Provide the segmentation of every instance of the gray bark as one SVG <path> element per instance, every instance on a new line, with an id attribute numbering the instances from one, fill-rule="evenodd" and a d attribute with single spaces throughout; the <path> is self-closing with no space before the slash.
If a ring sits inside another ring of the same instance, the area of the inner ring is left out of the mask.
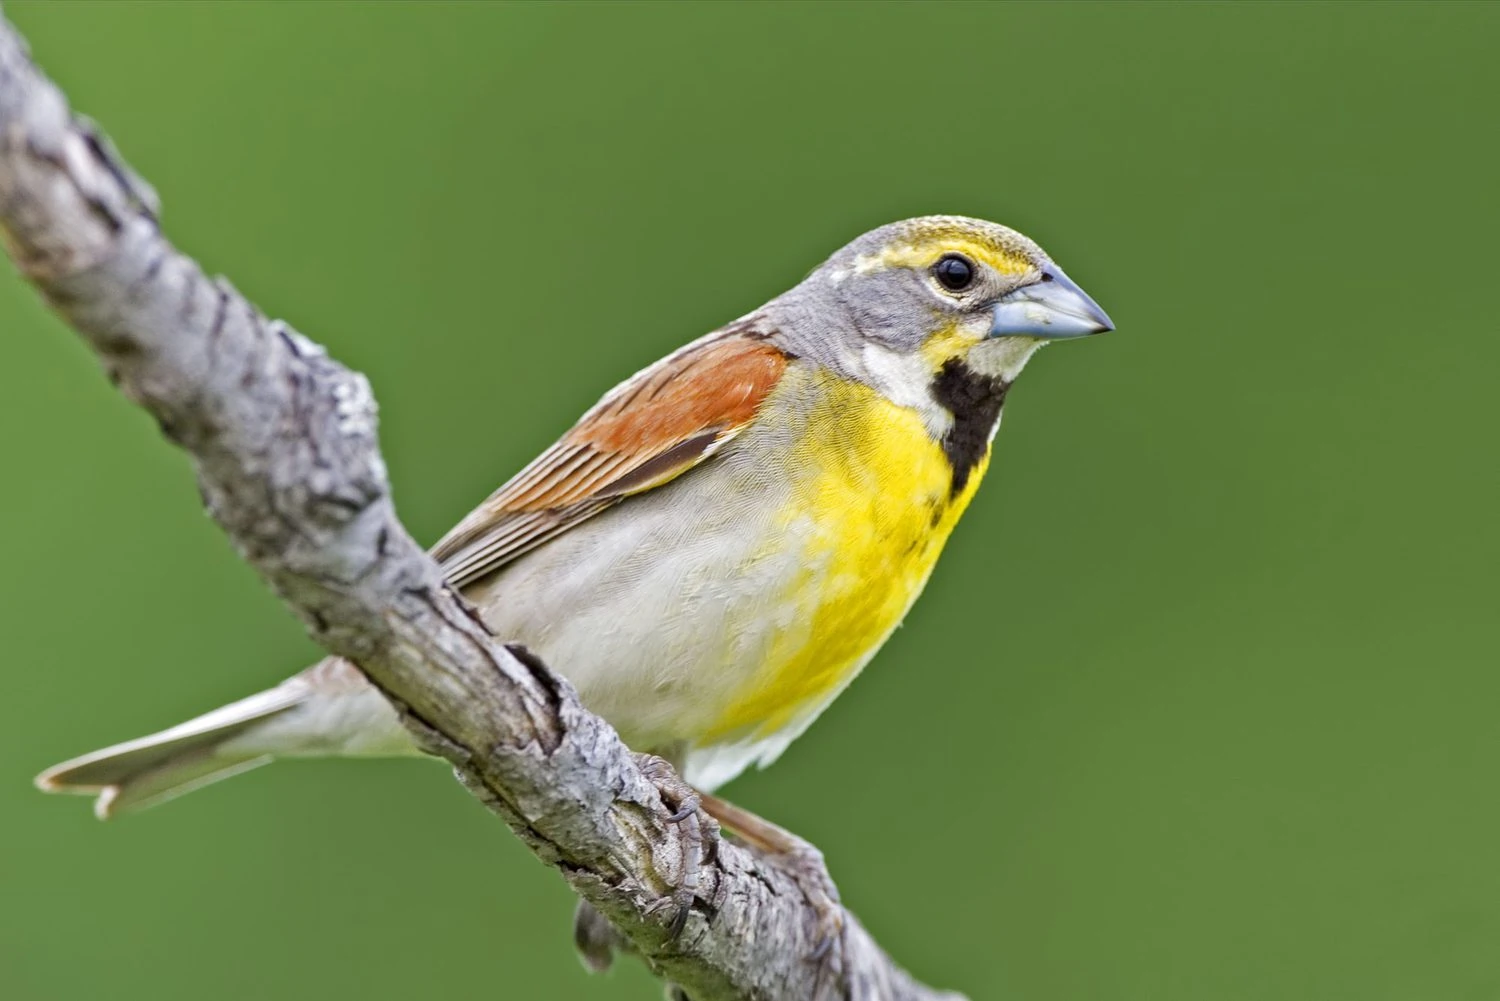
<path id="1" fill-rule="evenodd" d="M 851 915 L 825 958 L 810 961 L 819 936 L 818 916 L 791 876 L 728 840 L 700 813 L 696 825 L 672 820 L 678 801 L 670 771 L 627 750 L 608 724 L 583 709 L 569 684 L 530 658 L 515 656 L 488 634 L 397 519 L 376 437 L 376 408 L 369 384 L 283 322 L 266 318 L 222 278 L 211 278 L 164 238 L 156 222 L 155 197 L 90 125 L 73 116 L 62 93 L 33 65 L 18 34 L 0 17 L 0 230 L 21 272 L 96 351 L 110 379 L 192 457 L 206 506 L 240 553 L 298 615 L 321 647 L 359 663 L 427 748 L 448 760 L 467 787 L 604 917 L 654 971 L 698 1001 L 843 997 L 900 1001 L 958 997 L 924 988 L 892 963 Z M 702 860 L 685 925 L 672 935 L 692 827 L 704 835 Z"/>

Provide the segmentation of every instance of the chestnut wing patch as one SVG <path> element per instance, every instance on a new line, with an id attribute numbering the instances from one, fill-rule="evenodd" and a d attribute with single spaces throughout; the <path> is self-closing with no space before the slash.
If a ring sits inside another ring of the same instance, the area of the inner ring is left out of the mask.
<path id="1" fill-rule="evenodd" d="M 787 365 L 787 355 L 757 336 L 734 332 L 711 335 L 686 347 L 641 372 L 611 392 L 556 443 L 481 504 L 434 547 L 432 552 L 452 585 L 462 587 L 632 495 L 660 486 L 709 458 L 749 423 Z"/>

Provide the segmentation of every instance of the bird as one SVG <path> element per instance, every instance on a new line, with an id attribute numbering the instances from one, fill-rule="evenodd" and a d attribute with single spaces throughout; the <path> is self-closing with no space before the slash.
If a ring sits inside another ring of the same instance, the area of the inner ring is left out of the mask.
<path id="1" fill-rule="evenodd" d="M 675 351 L 613 388 L 555 443 L 459 522 L 431 550 L 449 585 L 470 602 L 495 636 L 527 648 L 570 681 L 586 707 L 612 724 L 631 748 L 665 758 L 693 790 L 709 795 L 743 771 L 772 763 L 858 675 L 910 610 L 989 465 L 992 443 L 1012 384 L 1039 347 L 1115 329 L 1108 315 L 1034 242 L 1011 228 L 975 218 L 939 214 L 890 223 L 859 236 L 767 304 Z M 179 725 L 55 765 L 35 780 L 46 791 L 92 795 L 100 819 L 144 808 L 280 758 L 409 756 L 421 753 L 389 704 L 352 662 L 331 656 L 274 687 Z M 727 817 L 738 828 L 755 825 L 737 812 Z"/>

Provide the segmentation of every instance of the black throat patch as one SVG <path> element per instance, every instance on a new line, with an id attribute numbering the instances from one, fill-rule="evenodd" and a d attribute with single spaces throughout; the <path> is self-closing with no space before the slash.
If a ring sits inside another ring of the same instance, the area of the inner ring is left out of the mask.
<path id="1" fill-rule="evenodd" d="M 954 423 L 944 436 L 940 444 L 952 467 L 951 496 L 956 496 L 964 489 L 973 470 L 988 451 L 992 432 L 999 417 L 1010 383 L 998 377 L 980 374 L 957 359 L 949 359 L 931 384 L 930 391 L 933 399 L 953 415 Z"/>

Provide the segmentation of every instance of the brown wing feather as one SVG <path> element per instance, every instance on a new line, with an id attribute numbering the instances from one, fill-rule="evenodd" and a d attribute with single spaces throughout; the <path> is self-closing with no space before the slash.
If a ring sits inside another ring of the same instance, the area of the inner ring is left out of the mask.
<path id="1" fill-rule="evenodd" d="M 467 584 L 621 500 L 663 484 L 701 462 L 749 422 L 786 367 L 787 355 L 757 336 L 736 329 L 702 339 L 655 364 L 612 391 L 555 444 L 482 503 L 434 547 L 433 553 L 455 587 Z"/>

